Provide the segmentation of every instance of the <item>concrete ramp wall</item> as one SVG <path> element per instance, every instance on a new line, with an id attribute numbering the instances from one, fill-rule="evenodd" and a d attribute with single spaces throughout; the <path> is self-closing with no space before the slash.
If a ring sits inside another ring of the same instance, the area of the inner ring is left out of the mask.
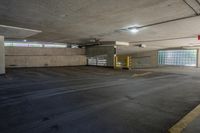
<path id="1" fill-rule="evenodd" d="M 87 63 L 87 61 L 85 53 L 85 49 L 71 48 L 38 48 L 14 47 L 6 47 L 5 50 L 6 55 L 5 59 L 6 67 L 42 67 L 65 66 L 73 66 L 86 65 Z"/>

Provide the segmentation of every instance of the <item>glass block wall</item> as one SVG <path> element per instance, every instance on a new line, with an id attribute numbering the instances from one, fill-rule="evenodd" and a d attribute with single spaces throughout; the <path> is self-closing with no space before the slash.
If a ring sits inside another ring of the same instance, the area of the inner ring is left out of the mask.
<path id="1" fill-rule="evenodd" d="M 158 64 L 161 65 L 168 65 L 185 66 L 196 66 L 197 62 L 197 50 L 160 50 L 162 51 L 158 51 Z"/>

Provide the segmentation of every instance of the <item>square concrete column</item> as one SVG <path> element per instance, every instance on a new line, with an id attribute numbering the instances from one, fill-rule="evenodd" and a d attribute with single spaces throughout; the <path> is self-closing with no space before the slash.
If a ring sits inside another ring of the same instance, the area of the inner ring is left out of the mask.
<path id="1" fill-rule="evenodd" d="M 200 49 L 197 49 L 197 66 L 199 69 L 200 65 Z"/>
<path id="2" fill-rule="evenodd" d="M 4 42 L 4 37 L 2 36 L 0 36 L 0 75 L 3 74 L 5 74 L 5 55 Z"/>

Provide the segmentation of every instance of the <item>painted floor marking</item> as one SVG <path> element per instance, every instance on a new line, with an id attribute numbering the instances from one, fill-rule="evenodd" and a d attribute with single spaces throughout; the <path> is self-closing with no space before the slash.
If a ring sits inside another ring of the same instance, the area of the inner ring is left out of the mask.
<path id="1" fill-rule="evenodd" d="M 177 123 L 171 128 L 169 129 L 169 133 L 181 133 L 183 130 L 184 129 L 193 121 L 199 116 L 200 116 L 200 105 L 199 105 L 184 117 Z"/>

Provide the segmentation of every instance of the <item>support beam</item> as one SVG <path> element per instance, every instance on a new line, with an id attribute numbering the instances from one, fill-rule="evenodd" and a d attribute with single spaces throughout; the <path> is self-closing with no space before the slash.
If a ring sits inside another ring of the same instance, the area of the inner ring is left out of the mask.
<path id="1" fill-rule="evenodd" d="M 0 75 L 3 74 L 5 74 L 5 55 L 4 42 L 4 37 L 2 36 L 0 36 Z"/>

